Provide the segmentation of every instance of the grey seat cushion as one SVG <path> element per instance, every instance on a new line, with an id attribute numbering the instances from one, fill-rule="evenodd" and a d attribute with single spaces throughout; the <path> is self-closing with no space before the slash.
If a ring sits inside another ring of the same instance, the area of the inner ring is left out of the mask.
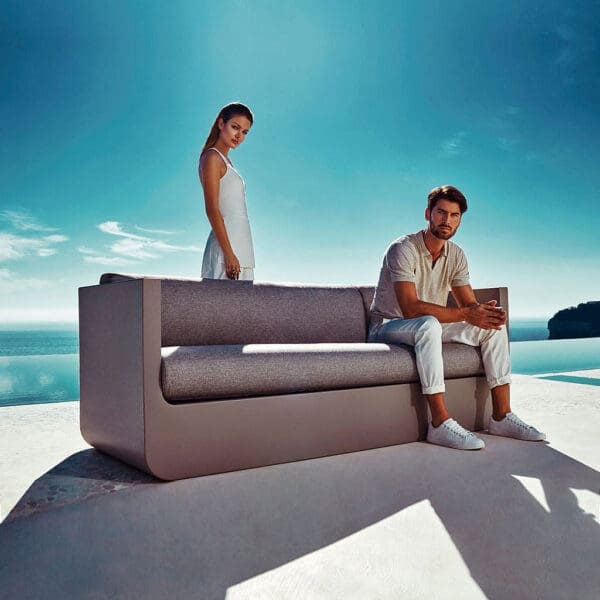
<path id="1" fill-rule="evenodd" d="M 371 343 L 316 343 L 312 344 L 264 344 L 187 346 L 162 348 L 161 380 L 163 395 L 171 402 L 259 396 L 385 385 L 419 381 L 412 347 Z M 483 368 L 479 348 L 453 343 L 443 345 L 443 350 L 446 379 L 483 374 Z"/>

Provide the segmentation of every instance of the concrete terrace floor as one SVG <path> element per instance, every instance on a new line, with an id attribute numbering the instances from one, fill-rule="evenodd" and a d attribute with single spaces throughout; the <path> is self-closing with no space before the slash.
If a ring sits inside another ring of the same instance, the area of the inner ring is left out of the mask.
<path id="1" fill-rule="evenodd" d="M 89 448 L 79 435 L 77 402 L 0 408 L 0 591 L 0 598 L 257 599 L 537 598 L 598 599 L 600 591 L 600 369 L 544 377 L 514 376 L 513 409 L 548 434 L 549 443 L 528 443 L 484 435 L 486 450 L 478 452 L 461 452 L 418 443 L 168 483 L 161 482 Z"/>

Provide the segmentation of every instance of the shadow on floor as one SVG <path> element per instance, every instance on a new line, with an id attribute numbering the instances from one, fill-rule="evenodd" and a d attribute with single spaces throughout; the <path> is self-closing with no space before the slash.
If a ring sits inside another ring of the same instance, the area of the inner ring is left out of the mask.
<path id="1" fill-rule="evenodd" d="M 195 598 L 223 600 L 234 586 L 324 548 L 426 499 L 431 503 L 484 596 L 495 599 L 533 597 L 596 599 L 600 583 L 597 559 L 600 544 L 600 527 L 593 516 L 581 510 L 573 490 L 600 491 L 599 472 L 545 445 L 485 436 L 487 448 L 480 452 L 459 452 L 420 443 L 162 484 L 151 478 L 135 486 L 133 473 L 117 469 L 117 476 L 107 473 L 109 482 L 133 483 L 127 489 L 0 524 L 0 585 L 9 598 Z M 68 459 L 33 484 L 46 486 L 60 472 L 68 478 L 86 479 L 86 460 L 101 471 L 105 456 L 87 450 Z M 417 551 L 426 551 L 428 540 L 406 535 L 400 528 L 396 544 L 408 544 Z M 547 508 L 526 489 L 518 477 L 535 479 L 543 490 Z M 350 563 L 344 576 L 360 580 L 363 590 L 371 575 L 354 570 Z M 403 565 L 394 565 L 388 574 L 390 582 Z M 292 592 L 265 598 L 298 597 Z M 452 590 L 441 590 L 441 597 L 452 597 Z M 297 580 L 299 584 L 311 573 L 302 573 Z M 335 565 L 326 572 L 335 578 Z"/>
<path id="2" fill-rule="evenodd" d="M 159 480 L 122 462 L 94 449 L 87 449 L 74 454 L 53 468 L 34 482 L 7 516 L 4 522 L 9 522 L 17 519 L 110 493 L 141 484 L 158 483 Z"/>

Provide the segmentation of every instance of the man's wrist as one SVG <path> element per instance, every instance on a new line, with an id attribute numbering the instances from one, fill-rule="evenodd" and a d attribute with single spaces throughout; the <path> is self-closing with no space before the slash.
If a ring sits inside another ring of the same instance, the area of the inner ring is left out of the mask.
<path id="1" fill-rule="evenodd" d="M 460 308 L 461 315 L 462 317 L 462 321 L 468 321 L 468 316 L 470 312 L 471 309 L 479 306 L 480 304 L 477 302 L 470 304 Z"/>

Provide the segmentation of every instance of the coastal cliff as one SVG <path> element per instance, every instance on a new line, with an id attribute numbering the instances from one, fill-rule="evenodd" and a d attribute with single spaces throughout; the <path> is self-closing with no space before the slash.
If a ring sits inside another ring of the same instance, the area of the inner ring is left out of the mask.
<path id="1" fill-rule="evenodd" d="M 600 337 L 600 301 L 592 301 L 580 304 L 576 307 L 572 307 L 560 310 L 548 321 L 549 339 L 581 338 L 590 337 Z"/>

